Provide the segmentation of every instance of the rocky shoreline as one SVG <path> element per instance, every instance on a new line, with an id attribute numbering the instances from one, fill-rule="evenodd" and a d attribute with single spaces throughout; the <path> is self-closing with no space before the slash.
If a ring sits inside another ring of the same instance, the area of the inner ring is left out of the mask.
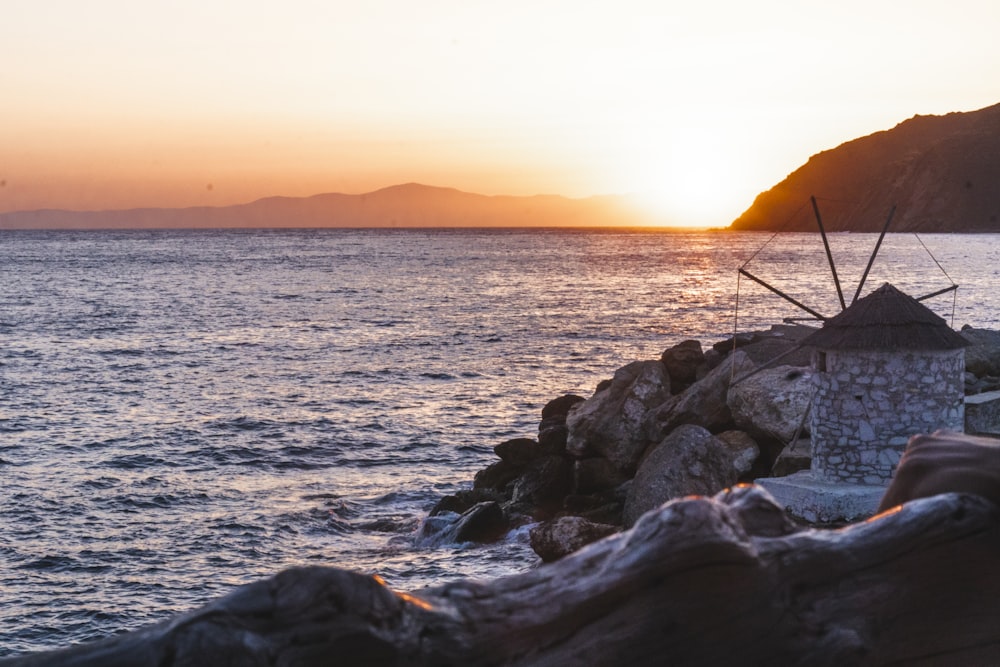
<path id="1" fill-rule="evenodd" d="M 450 543 L 498 540 L 514 527 L 531 523 L 532 548 L 550 564 L 488 583 L 466 580 L 414 592 L 392 592 L 378 578 L 329 567 L 296 568 L 244 587 L 201 608 L 158 624 L 89 644 L 0 661 L 0 666 L 41 667 L 236 665 L 475 665 L 717 664 L 735 660 L 756 664 L 860 665 L 903 664 L 1000 664 L 1000 582 L 993 572 L 1000 555 L 1000 441 L 963 435 L 914 437 L 876 518 L 834 529 L 805 525 L 787 514 L 762 487 L 742 482 L 808 467 L 804 410 L 811 395 L 809 359 L 797 343 L 810 329 L 780 326 L 722 341 L 705 350 L 698 341 L 685 341 L 666 350 L 660 359 L 633 362 L 618 370 L 589 397 L 561 395 L 543 407 L 537 437 L 508 440 L 494 447 L 498 460 L 476 475 L 471 489 L 441 499 L 420 530 Z M 967 328 L 967 395 L 1000 388 L 1000 332 Z M 767 365 L 781 354 L 781 365 Z"/>
<path id="2" fill-rule="evenodd" d="M 658 360 L 635 361 L 617 370 L 612 378 L 600 383 L 589 398 L 568 394 L 553 399 L 542 409 L 537 438 L 515 438 L 494 446 L 498 460 L 476 474 L 472 488 L 440 500 L 422 529 L 430 534 L 446 525 L 453 541 L 487 542 L 499 538 L 512 528 L 532 522 L 531 546 L 544 562 L 554 561 L 589 543 L 632 526 L 642 514 L 671 499 L 694 495 L 711 496 L 736 484 L 766 477 L 781 477 L 810 467 L 808 424 L 804 418 L 813 393 L 809 352 L 797 343 L 814 329 L 793 325 L 777 325 L 766 331 L 742 334 L 718 342 L 704 350 L 701 341 L 686 340 L 666 350 Z M 960 332 L 970 342 L 966 355 L 966 395 L 1000 389 L 1000 332 L 966 327 Z"/>

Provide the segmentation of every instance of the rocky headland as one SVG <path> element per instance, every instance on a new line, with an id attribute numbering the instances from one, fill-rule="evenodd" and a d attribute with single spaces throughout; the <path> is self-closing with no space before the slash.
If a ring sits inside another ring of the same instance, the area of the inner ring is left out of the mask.
<path id="1" fill-rule="evenodd" d="M 812 210 L 807 205 L 810 196 L 820 197 L 824 223 L 828 231 L 880 232 L 893 206 L 897 206 L 890 230 L 900 232 L 1000 232 L 1000 203 L 995 186 L 1000 178 L 1000 104 L 976 111 L 912 117 L 891 129 L 858 138 L 815 155 L 774 187 L 758 195 L 752 205 L 729 227 L 734 230 L 816 231 L 816 225 Z"/>
<path id="2" fill-rule="evenodd" d="M 767 331 L 740 334 L 705 347 L 698 341 L 686 340 L 664 351 L 659 359 L 635 361 L 617 370 L 613 377 L 600 383 L 591 397 L 564 395 L 551 400 L 542 410 L 536 438 L 523 437 L 501 442 L 494 449 L 498 459 L 475 476 L 471 489 L 441 499 L 422 529 L 430 533 L 448 526 L 450 536 L 460 541 L 490 541 L 519 525 L 531 523 L 531 546 L 544 561 L 556 560 L 590 542 L 632 526 L 642 514 L 671 499 L 694 495 L 713 495 L 736 484 L 808 469 L 811 461 L 806 413 L 813 394 L 809 351 L 798 344 L 813 328 L 779 324 Z M 971 345 L 966 350 L 966 395 L 1000 390 L 1000 332 L 966 327 L 961 332 Z"/>

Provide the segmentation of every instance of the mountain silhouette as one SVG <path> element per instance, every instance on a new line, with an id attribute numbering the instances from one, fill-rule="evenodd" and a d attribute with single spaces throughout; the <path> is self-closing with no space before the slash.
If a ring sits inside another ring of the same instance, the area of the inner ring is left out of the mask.
<path id="1" fill-rule="evenodd" d="M 329 193 L 306 197 L 268 197 L 246 204 L 219 207 L 157 208 L 99 211 L 38 210 L 0 213 L 0 229 L 145 229 L 168 228 L 289 228 L 450 227 L 584 227 L 662 224 L 632 205 L 628 196 L 613 195 L 576 199 L 552 195 L 522 196 L 489 196 L 464 192 L 454 189 L 410 183 L 386 188 L 364 194 Z"/>
<path id="2" fill-rule="evenodd" d="M 750 208 L 730 225 L 732 230 L 815 231 L 817 227 L 809 197 L 816 196 L 826 230 L 831 231 L 880 232 L 895 205 L 890 232 L 1000 232 L 1000 104 L 976 111 L 935 116 L 915 116 L 890 129 L 859 138 L 810 157 L 809 161 L 769 190 L 758 195 Z"/>

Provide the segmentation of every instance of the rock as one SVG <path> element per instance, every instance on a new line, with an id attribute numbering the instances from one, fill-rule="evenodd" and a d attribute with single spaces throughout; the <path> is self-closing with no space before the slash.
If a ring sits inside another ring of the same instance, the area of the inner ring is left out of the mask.
<path id="1" fill-rule="evenodd" d="M 543 455 L 543 451 L 538 442 L 532 439 L 526 438 L 517 438 L 505 441 L 495 446 L 494 451 L 501 460 L 515 467 L 523 468 L 536 459 Z"/>
<path id="2" fill-rule="evenodd" d="M 633 480 L 625 503 L 623 517 L 626 527 L 634 524 L 642 514 L 659 506 L 668 500 L 689 495 L 712 495 L 735 483 L 737 478 L 732 455 L 728 446 L 705 429 L 695 425 L 682 425 L 669 434 L 664 440 L 653 447 L 641 463 Z"/>
<path id="3" fill-rule="evenodd" d="M 503 536 L 509 528 L 509 523 L 500 505 L 494 501 L 484 501 L 476 504 L 459 515 L 443 511 L 438 513 L 429 515 L 423 523 L 415 540 L 416 545 L 422 547 L 434 547 L 446 544 L 469 542 L 493 542 Z"/>
<path id="4" fill-rule="evenodd" d="M 810 469 L 812 457 L 811 450 L 811 440 L 807 438 L 800 438 L 784 447 L 776 459 L 771 471 L 771 477 L 783 477 L 801 471 Z"/>
<path id="5" fill-rule="evenodd" d="M 550 454 L 565 454 L 568 435 L 568 429 L 565 423 L 565 416 L 561 416 L 544 420 L 540 421 L 539 428 L 538 443 L 544 452 Z"/>
<path id="6" fill-rule="evenodd" d="M 732 385 L 728 393 L 728 403 L 737 426 L 758 437 L 770 437 L 786 443 L 795 438 L 801 425 L 803 434 L 808 434 L 808 425 L 805 419 L 806 412 L 811 403 L 815 389 L 812 383 L 812 371 L 794 366 L 779 366 L 765 369 Z"/>
<path id="7" fill-rule="evenodd" d="M 586 545 L 601 539 L 617 531 L 617 527 L 612 525 L 596 523 L 574 516 L 566 516 L 538 524 L 530 530 L 530 543 L 532 548 L 544 562 L 551 562 L 576 551 Z"/>
<path id="8" fill-rule="evenodd" d="M 410 593 L 393 592 L 376 577 L 328 567 L 295 568 L 245 586 L 198 609 L 151 626 L 58 651 L 0 660 L 0 665 L 24 667 L 62 667 L 190 665 L 370 665 L 538 665 L 725 665 L 964 665 L 996 664 L 1000 627 L 996 622 L 1000 596 L 1000 508 L 979 496 L 952 493 L 911 501 L 895 512 L 837 530 L 793 529 L 760 487 L 734 488 L 715 497 L 681 498 L 647 514 L 629 531 L 604 538 L 556 561 L 514 576 L 490 581 L 461 580 Z"/>
<path id="9" fill-rule="evenodd" d="M 446 512 L 461 514 L 478 503 L 488 501 L 499 501 L 502 497 L 496 490 L 484 488 L 475 488 L 467 490 L 461 490 L 452 495 L 448 495 L 441 498 L 430 511 L 429 516 L 434 516 Z"/>
<path id="10" fill-rule="evenodd" d="M 560 417 L 565 417 L 573 406 L 585 400 L 583 397 L 573 394 L 566 394 L 550 401 L 542 408 L 541 417 L 543 421 L 553 418 Z"/>
<path id="11" fill-rule="evenodd" d="M 626 480 L 626 476 L 608 460 L 600 457 L 576 460 L 573 465 L 573 476 L 574 480 L 573 489 L 575 493 L 584 494 L 602 491 L 616 487 Z"/>
<path id="12" fill-rule="evenodd" d="M 965 356 L 966 370 L 978 377 L 989 376 L 1000 376 L 1000 331 L 974 328 L 968 325 L 964 325 L 959 333 L 971 344 L 965 350 Z"/>
<path id="13" fill-rule="evenodd" d="M 733 469 L 737 480 L 752 470 L 760 454 L 760 448 L 751 436 L 740 430 L 729 430 L 716 435 L 717 438 L 727 446 L 733 461 Z"/>
<path id="14" fill-rule="evenodd" d="M 572 465 L 567 459 L 557 456 L 545 456 L 533 462 L 514 483 L 510 499 L 515 503 L 532 507 L 530 514 L 537 517 L 550 513 L 561 506 L 562 500 L 572 489 Z"/>
<path id="15" fill-rule="evenodd" d="M 763 488 L 750 484 L 740 484 L 722 491 L 714 499 L 727 505 L 739 518 L 748 534 L 763 537 L 782 537 L 803 530 Z"/>
<path id="16" fill-rule="evenodd" d="M 500 538 L 507 531 L 507 522 L 499 503 L 489 501 L 479 503 L 462 514 L 454 530 L 454 542 L 491 542 Z"/>
<path id="17" fill-rule="evenodd" d="M 516 479 L 523 469 L 522 467 L 512 465 L 505 461 L 501 460 L 490 465 L 475 474 L 473 484 L 474 489 L 491 489 L 503 492 L 511 482 Z"/>
<path id="18" fill-rule="evenodd" d="M 645 426 L 647 437 L 650 442 L 659 442 L 674 429 L 683 424 L 695 424 L 714 432 L 728 430 L 733 424 L 732 415 L 726 399 L 730 381 L 733 376 L 737 377 L 752 370 L 755 366 L 742 351 L 738 350 L 719 365 L 681 394 L 672 397 L 649 413 Z"/>
<path id="19" fill-rule="evenodd" d="M 666 350 L 661 356 L 661 361 L 666 369 L 671 383 L 671 393 L 678 393 L 697 379 L 698 371 L 705 363 L 705 356 L 700 342 L 696 340 L 686 340 Z"/>
<path id="20" fill-rule="evenodd" d="M 585 401 L 576 405 L 567 416 L 568 437 L 566 450 L 576 458 L 599 456 L 606 458 L 625 474 L 631 474 L 648 443 L 643 427 L 647 413 L 670 397 L 670 382 L 663 365 L 658 361 L 638 361 L 617 370 L 610 385 Z"/>
<path id="21" fill-rule="evenodd" d="M 974 493 L 1000 505 L 1000 439 L 939 431 L 929 435 L 918 435 L 911 437 L 899 462 L 893 478 L 879 506 L 880 512 L 899 504 L 948 492 Z"/>

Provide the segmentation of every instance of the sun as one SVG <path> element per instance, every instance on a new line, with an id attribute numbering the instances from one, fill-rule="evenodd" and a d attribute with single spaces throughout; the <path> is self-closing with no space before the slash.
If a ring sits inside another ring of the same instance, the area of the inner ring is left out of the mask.
<path id="1" fill-rule="evenodd" d="M 752 179 L 745 160 L 734 147 L 728 146 L 718 134 L 696 129 L 681 129 L 662 140 L 650 143 L 631 167 L 637 201 L 654 219 L 662 219 L 664 225 L 691 227 L 718 227 L 728 225 L 749 206 L 754 195 Z"/>

